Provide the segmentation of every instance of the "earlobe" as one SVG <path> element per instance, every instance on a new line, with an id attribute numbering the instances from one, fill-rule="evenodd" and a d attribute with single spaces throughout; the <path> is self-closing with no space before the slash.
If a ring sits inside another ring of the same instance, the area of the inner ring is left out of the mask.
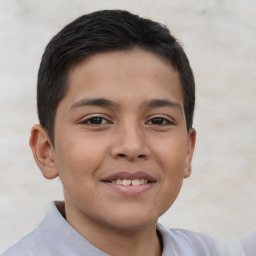
<path id="1" fill-rule="evenodd" d="M 195 129 L 191 128 L 188 134 L 188 146 L 186 159 L 184 175 L 184 178 L 188 178 L 191 174 L 191 165 L 194 151 L 196 140 L 196 133 Z"/>
<path id="2" fill-rule="evenodd" d="M 35 125 L 32 127 L 30 139 L 29 143 L 33 153 L 34 158 L 44 177 L 48 179 L 53 179 L 57 177 L 58 175 L 55 163 L 55 155 L 54 148 L 46 130 L 40 125 Z"/>

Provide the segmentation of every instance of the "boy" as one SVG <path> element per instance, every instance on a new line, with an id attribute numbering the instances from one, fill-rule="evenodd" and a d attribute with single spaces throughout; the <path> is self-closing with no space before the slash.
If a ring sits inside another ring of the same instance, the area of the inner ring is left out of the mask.
<path id="1" fill-rule="evenodd" d="M 65 202 L 53 202 L 45 218 L 38 228 L 4 253 L 4 256 L 17 255 L 70 255 L 74 256 L 83 255 L 123 255 L 165 256 L 170 255 L 216 255 L 214 240 L 208 236 L 184 230 L 173 230 L 169 231 L 157 223 L 157 219 L 173 204 L 180 190 L 183 178 L 189 177 L 191 172 L 191 164 L 196 138 L 196 133 L 192 126 L 195 97 L 195 88 L 193 75 L 187 58 L 181 46 L 165 27 L 155 22 L 141 18 L 125 11 L 111 10 L 92 13 L 81 17 L 64 27 L 49 43 L 42 58 L 38 75 L 37 96 L 38 113 L 40 124 L 32 128 L 30 142 L 34 157 L 45 178 L 52 179 L 59 176 L 63 186 Z"/>

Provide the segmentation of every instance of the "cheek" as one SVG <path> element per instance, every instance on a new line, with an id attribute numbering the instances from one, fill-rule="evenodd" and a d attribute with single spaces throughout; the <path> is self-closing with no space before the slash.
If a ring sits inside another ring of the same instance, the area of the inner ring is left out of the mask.
<path id="1" fill-rule="evenodd" d="M 162 186 L 161 193 L 159 193 L 160 198 L 162 198 L 161 204 L 163 209 L 166 210 L 171 206 L 177 197 L 181 188 L 183 180 L 184 172 L 185 168 L 186 158 L 187 145 L 185 140 L 172 138 L 173 139 L 166 140 L 162 143 L 155 147 L 155 151 L 160 164 L 162 169 Z"/>
<path id="2" fill-rule="evenodd" d="M 166 175 L 179 175 L 183 176 L 183 172 L 186 160 L 186 153 L 187 149 L 185 140 L 180 140 L 173 138 L 175 139 L 167 139 L 163 141 L 161 142 L 163 143 L 155 143 L 153 147 L 154 155 L 156 155 L 157 159 L 158 159 L 159 163 L 166 172 Z"/>
<path id="3" fill-rule="evenodd" d="M 70 141 L 69 140 L 65 140 L 65 144 L 63 140 L 58 143 L 56 143 L 56 163 L 58 172 L 60 177 L 66 176 L 75 177 L 80 173 L 85 166 L 84 166 L 87 161 L 88 163 L 88 161 L 85 148 L 81 143 L 74 143 L 74 140 Z"/>
<path id="4" fill-rule="evenodd" d="M 59 173 L 60 178 L 66 176 L 73 179 L 78 180 L 78 182 L 83 182 L 83 177 L 92 176 L 102 162 L 104 158 L 104 145 L 100 144 L 101 143 L 96 143 L 89 138 L 83 139 L 79 136 L 75 137 L 73 136 L 70 140 L 66 139 L 64 144 L 64 141 L 59 141 L 58 146 L 56 149 L 56 159 L 57 169 Z"/>

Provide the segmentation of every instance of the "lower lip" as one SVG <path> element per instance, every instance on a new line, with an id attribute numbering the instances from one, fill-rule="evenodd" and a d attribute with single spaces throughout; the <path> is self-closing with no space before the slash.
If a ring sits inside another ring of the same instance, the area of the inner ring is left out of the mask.
<path id="1" fill-rule="evenodd" d="M 155 182 L 152 182 L 140 185 L 128 185 L 128 186 L 112 183 L 104 182 L 108 187 L 109 188 L 124 195 L 131 196 L 135 196 L 143 193 L 150 190 L 153 186 L 154 186 Z"/>

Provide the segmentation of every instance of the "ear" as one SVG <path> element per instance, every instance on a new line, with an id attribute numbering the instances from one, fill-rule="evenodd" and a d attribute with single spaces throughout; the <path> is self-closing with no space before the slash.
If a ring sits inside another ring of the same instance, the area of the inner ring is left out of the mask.
<path id="1" fill-rule="evenodd" d="M 196 133 L 195 129 L 191 128 L 188 134 L 188 143 L 186 159 L 184 174 L 184 178 L 188 178 L 191 174 L 191 164 L 193 156 L 196 140 Z"/>
<path id="2" fill-rule="evenodd" d="M 53 179 L 57 177 L 58 175 L 55 162 L 55 153 L 53 145 L 50 139 L 46 130 L 40 125 L 34 125 L 32 128 L 29 143 L 33 153 L 34 158 L 44 177 L 48 179 Z"/>

